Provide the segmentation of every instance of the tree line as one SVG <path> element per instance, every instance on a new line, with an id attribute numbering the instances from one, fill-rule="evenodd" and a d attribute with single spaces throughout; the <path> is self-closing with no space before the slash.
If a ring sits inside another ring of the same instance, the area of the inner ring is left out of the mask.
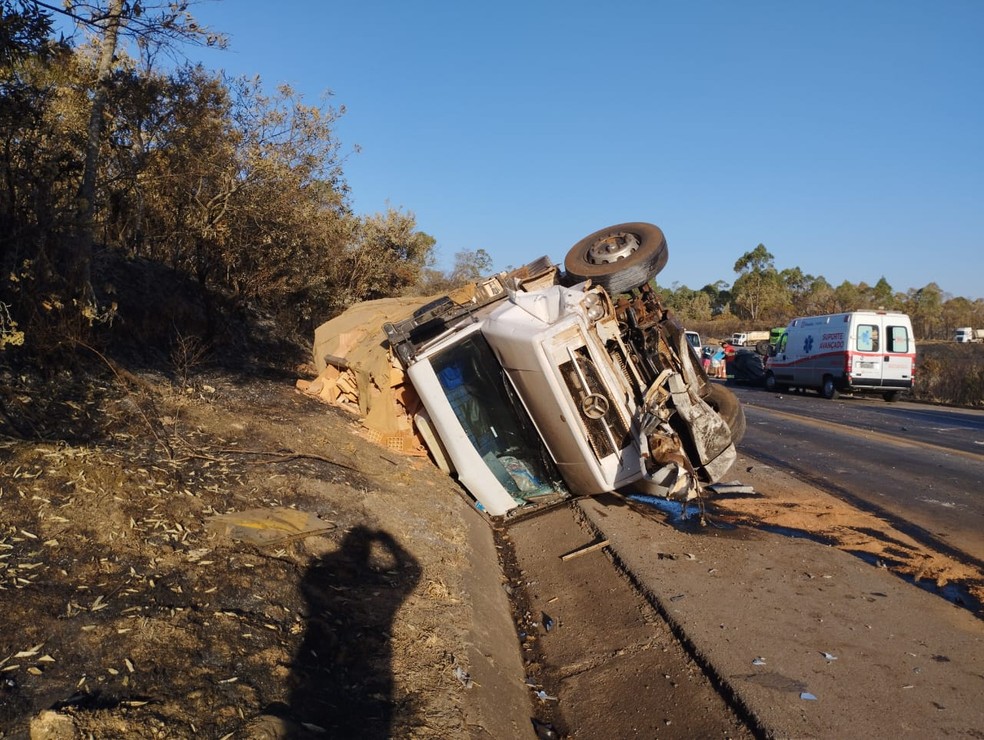
<path id="1" fill-rule="evenodd" d="M 883 276 L 875 285 L 845 281 L 835 288 L 824 277 L 805 274 L 797 267 L 779 270 L 775 265 L 775 258 L 762 243 L 736 260 L 733 268 L 738 277 L 730 286 L 722 280 L 697 290 L 675 285 L 670 288 L 659 287 L 666 302 L 684 323 L 712 329 L 717 325 L 723 337 L 739 325 L 752 330 L 786 325 L 794 317 L 875 309 L 903 311 L 911 317 L 916 337 L 920 339 L 951 339 L 956 326 L 984 327 L 984 299 L 971 300 L 948 295 L 934 282 L 902 292 L 895 291 Z"/>
<path id="2" fill-rule="evenodd" d="M 266 93 L 259 78 L 230 78 L 191 63 L 160 65 L 177 41 L 221 46 L 223 37 L 197 25 L 186 3 L 112 1 L 67 3 L 68 12 L 33 0 L 0 0 L 0 342 L 7 346 L 28 342 L 53 328 L 82 337 L 111 322 L 118 308 L 113 299 L 116 289 L 100 271 L 100 254 L 167 267 L 198 287 L 208 306 L 217 299 L 263 311 L 289 334 L 307 337 L 314 325 L 358 301 L 443 288 L 478 276 L 492 262 L 483 250 L 459 252 L 451 271 L 434 270 L 435 239 L 417 228 L 413 214 L 396 209 L 368 215 L 353 214 L 343 170 L 345 155 L 334 128 L 345 107 L 308 104 L 288 85 Z M 53 36 L 53 14 L 64 12 L 89 33 L 77 44 Z"/>
<path id="3" fill-rule="evenodd" d="M 0 348 L 60 346 L 110 330 L 120 311 L 109 266 L 113 260 L 163 267 L 193 287 L 210 317 L 220 305 L 263 313 L 287 336 L 307 339 L 315 325 L 359 301 L 407 294 L 430 295 L 489 273 L 493 261 L 483 249 L 459 251 L 450 270 L 435 270 L 436 239 L 417 228 L 414 214 L 397 209 L 362 216 L 353 212 L 343 166 L 348 155 L 334 131 L 345 106 L 308 103 L 288 85 L 267 92 L 259 78 L 232 78 L 189 62 L 173 62 L 176 44 L 224 45 L 223 36 L 197 24 L 186 2 L 123 0 L 77 0 L 58 7 L 34 0 L 0 0 Z M 943 335 L 956 325 L 984 325 L 982 303 L 947 297 L 934 284 L 898 295 L 886 283 L 832 286 L 797 269 L 777 271 L 771 254 L 761 245 L 738 260 L 734 285 L 719 282 L 694 291 L 680 286 L 663 292 L 669 303 L 685 321 L 709 321 L 732 317 L 767 326 L 798 314 L 881 306 L 909 311 L 922 337 Z M 62 13 L 87 32 L 69 40 L 54 35 L 53 17 Z"/>

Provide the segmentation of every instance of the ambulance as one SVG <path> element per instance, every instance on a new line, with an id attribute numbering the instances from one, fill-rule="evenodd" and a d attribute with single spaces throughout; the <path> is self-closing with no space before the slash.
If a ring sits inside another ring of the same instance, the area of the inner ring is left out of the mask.
<path id="1" fill-rule="evenodd" d="M 840 392 L 852 393 L 879 394 L 887 401 L 896 401 L 901 392 L 912 388 L 915 369 L 916 350 L 910 318 L 905 313 L 886 311 L 857 311 L 845 313 L 797 318 L 790 322 L 784 334 L 772 349 L 766 363 L 765 387 L 770 390 L 815 388 L 824 398 L 833 399 Z"/>

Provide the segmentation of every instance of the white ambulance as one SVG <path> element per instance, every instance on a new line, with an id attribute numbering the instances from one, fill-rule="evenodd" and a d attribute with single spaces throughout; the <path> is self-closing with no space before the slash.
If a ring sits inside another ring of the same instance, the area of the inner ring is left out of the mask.
<path id="1" fill-rule="evenodd" d="M 813 388 L 826 398 L 833 398 L 840 392 L 881 394 L 888 401 L 896 401 L 901 391 L 911 389 L 915 370 L 916 351 L 910 318 L 905 313 L 885 311 L 858 311 L 845 313 L 798 318 L 791 321 L 766 360 L 766 388 L 772 390 Z"/>

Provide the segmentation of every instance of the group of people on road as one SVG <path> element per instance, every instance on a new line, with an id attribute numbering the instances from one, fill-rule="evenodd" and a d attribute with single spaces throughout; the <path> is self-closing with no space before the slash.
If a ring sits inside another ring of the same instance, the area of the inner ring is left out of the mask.
<path id="1" fill-rule="evenodd" d="M 734 350 L 728 341 L 720 345 L 708 345 L 703 348 L 703 355 L 702 360 L 704 369 L 709 377 L 719 379 L 727 379 L 727 360 L 734 356 Z"/>

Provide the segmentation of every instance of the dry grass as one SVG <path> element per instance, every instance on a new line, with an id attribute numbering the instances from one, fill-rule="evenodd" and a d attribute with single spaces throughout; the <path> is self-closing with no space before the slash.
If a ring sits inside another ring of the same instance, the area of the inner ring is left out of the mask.
<path id="1" fill-rule="evenodd" d="M 221 377 L 188 377 L 176 388 L 156 377 L 108 376 L 103 380 L 41 399 L 41 380 L 8 388 L 5 408 L 18 412 L 17 428 L 44 430 L 51 441 L 41 442 L 5 437 L 0 446 L 0 730 L 26 736 L 31 720 L 48 707 L 69 718 L 77 732 L 98 737 L 242 737 L 256 718 L 270 712 L 324 727 L 330 736 L 450 737 L 463 735 L 462 689 L 450 668 L 453 655 L 464 654 L 465 632 L 474 620 L 460 577 L 469 556 L 462 538 L 439 535 L 463 530 L 455 485 L 423 460 L 394 465 L 391 454 L 355 436 L 349 418 L 277 383 Z M 225 539 L 206 526 L 212 515 L 260 507 L 287 507 L 312 513 L 336 526 L 314 537 L 263 548 Z M 76 430 L 69 438 L 54 439 L 55 429 Z"/>

